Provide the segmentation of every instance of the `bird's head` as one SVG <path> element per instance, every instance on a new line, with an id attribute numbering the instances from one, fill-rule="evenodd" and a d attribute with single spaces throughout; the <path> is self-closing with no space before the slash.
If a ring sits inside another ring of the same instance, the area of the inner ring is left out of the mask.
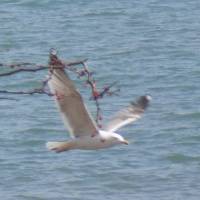
<path id="1" fill-rule="evenodd" d="M 124 144 L 128 145 L 130 143 L 120 135 L 115 133 L 115 134 L 112 135 L 112 139 L 115 143 L 120 144 Z"/>

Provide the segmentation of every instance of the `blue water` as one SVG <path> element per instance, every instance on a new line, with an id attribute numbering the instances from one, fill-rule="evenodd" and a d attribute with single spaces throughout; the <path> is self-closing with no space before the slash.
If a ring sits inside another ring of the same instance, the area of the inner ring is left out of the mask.
<path id="1" fill-rule="evenodd" d="M 143 200 L 181 200 L 185 199 L 198 200 L 200 195 L 200 97 L 199 93 L 200 63 L 200 4 L 198 0 L 167 1 L 157 0 L 92 1 L 84 0 L 70 1 L 36 0 L 1 0 L 0 5 L 0 61 L 4 63 L 20 62 L 25 61 L 46 64 L 48 60 L 48 52 L 51 47 L 56 48 L 62 58 L 68 59 L 89 58 L 88 65 L 96 72 L 95 76 L 100 86 L 117 80 L 121 89 L 120 96 L 103 99 L 101 103 L 105 122 L 111 115 L 139 95 L 150 94 L 153 98 L 151 105 L 143 118 L 134 124 L 124 128 L 118 132 L 131 141 L 130 146 L 121 146 L 99 151 L 73 151 L 60 154 L 54 154 L 46 150 L 45 141 L 62 140 L 68 136 L 53 102 L 50 97 L 37 95 L 33 96 L 13 96 L 19 101 L 0 100 L 0 195 L 3 200 L 50 200 L 61 199 L 86 200 L 119 199 L 130 200 L 134 199 Z M 46 73 L 42 72 L 38 74 L 20 74 L 0 79 L 0 89 L 24 89 L 36 86 Z M 95 110 L 88 98 L 88 92 L 77 82 L 78 86 L 83 93 L 85 100 L 93 115 Z"/>

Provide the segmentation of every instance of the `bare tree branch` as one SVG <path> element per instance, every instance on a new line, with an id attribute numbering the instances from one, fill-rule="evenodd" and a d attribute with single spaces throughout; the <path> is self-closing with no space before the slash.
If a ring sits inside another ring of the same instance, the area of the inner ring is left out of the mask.
<path id="1" fill-rule="evenodd" d="M 49 96 L 53 96 L 54 95 L 44 89 L 43 87 L 39 88 L 36 88 L 31 90 L 25 91 L 14 91 L 0 90 L 0 93 L 5 94 L 13 94 L 26 95 L 41 94 L 45 94 Z"/>
<path id="2" fill-rule="evenodd" d="M 34 63 L 30 63 L 26 62 L 28 63 L 20 63 L 6 64 L 0 63 L 0 67 L 4 67 L 13 68 L 25 66 L 32 65 L 36 65 Z"/>
<path id="3" fill-rule="evenodd" d="M 22 67 L 16 70 L 11 71 L 4 73 L 2 73 L 1 72 L 0 77 L 5 76 L 7 76 L 15 74 L 21 72 L 35 72 L 40 71 L 46 69 L 48 69 L 48 67 L 44 66 L 35 66 L 37 67 L 29 68 L 22 68 Z"/>
<path id="4" fill-rule="evenodd" d="M 0 73 L 0 77 L 5 76 L 7 76 L 15 74 L 21 72 L 35 72 L 43 70 L 49 69 L 49 66 L 41 65 L 37 65 L 29 63 L 27 64 L 30 65 L 35 65 L 35 66 L 31 68 L 31 67 L 28 68 L 24 67 L 20 67 L 27 63 L 23 63 L 22 65 L 20 64 L 16 64 L 6 65 L 0 64 L 0 66 L 6 66 L 12 68 L 16 67 L 17 65 L 18 69 L 3 73 Z M 77 61 L 67 62 L 63 62 L 64 67 L 71 71 L 75 71 L 75 67 L 74 69 L 72 66 L 81 64 L 87 60 L 88 59 L 83 59 L 85 60 Z"/>
<path id="5" fill-rule="evenodd" d="M 0 90 L 0 94 L 21 95 L 25 95 L 44 94 L 50 96 L 56 95 L 50 92 L 48 87 L 48 83 L 51 78 L 52 72 L 53 74 L 53 69 L 63 68 L 64 69 L 72 72 L 77 75 L 78 78 L 86 77 L 85 78 L 84 82 L 89 86 L 91 91 L 91 95 L 90 100 L 93 100 L 95 104 L 96 108 L 96 122 L 99 127 L 101 127 L 102 114 L 99 101 L 101 99 L 106 95 L 110 96 L 116 94 L 120 91 L 118 89 L 111 92 L 111 88 L 116 85 L 116 82 L 106 86 L 101 90 L 97 89 L 96 82 L 96 81 L 93 76 L 93 74 L 89 69 L 89 68 L 86 63 L 87 59 L 76 61 L 67 62 L 62 60 L 57 57 L 55 50 L 52 49 L 50 53 L 50 57 L 48 65 L 40 65 L 32 63 L 28 63 L 6 64 L 0 63 L 0 67 L 5 67 L 13 69 L 14 67 L 14 70 L 8 71 L 10 72 L 0 73 L 0 77 L 4 77 L 17 74 L 18 73 L 24 72 L 35 73 L 39 71 L 45 70 L 49 69 L 49 75 L 46 79 L 42 80 L 41 85 L 40 87 L 25 91 L 16 91 Z M 14 100 L 16 100 L 9 97 L 0 97 L 0 99 Z M 82 68 L 77 68 L 76 65 L 82 65 Z M 25 67 L 28 66 L 30 67 Z"/>
<path id="6" fill-rule="evenodd" d="M 12 100 L 19 101 L 17 99 L 9 97 L 0 97 L 0 100 Z"/>

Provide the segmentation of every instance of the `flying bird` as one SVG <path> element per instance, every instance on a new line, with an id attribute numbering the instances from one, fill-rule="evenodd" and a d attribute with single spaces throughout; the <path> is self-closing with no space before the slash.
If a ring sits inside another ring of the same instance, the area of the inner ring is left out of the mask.
<path id="1" fill-rule="evenodd" d="M 67 141 L 51 142 L 47 142 L 46 145 L 49 150 L 57 152 L 57 153 L 74 149 L 93 150 L 107 148 L 120 144 L 128 144 L 128 141 L 123 137 L 115 132 L 120 128 L 135 121 L 141 117 L 145 110 L 148 106 L 151 99 L 151 96 L 143 96 L 139 97 L 137 101 L 131 103 L 125 108 L 116 113 L 106 125 L 101 129 L 98 128 L 94 120 L 88 111 L 79 92 L 76 88 L 73 82 L 69 77 L 65 70 L 61 68 L 56 68 L 51 71 L 51 75 L 50 79 L 48 83 L 51 91 L 54 95 L 54 98 L 64 123 L 70 134 L 71 139 Z"/>

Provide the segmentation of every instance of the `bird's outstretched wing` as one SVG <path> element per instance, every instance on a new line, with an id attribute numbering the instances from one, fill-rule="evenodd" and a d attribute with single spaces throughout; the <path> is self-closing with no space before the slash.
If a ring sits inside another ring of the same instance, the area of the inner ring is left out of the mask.
<path id="1" fill-rule="evenodd" d="M 122 127 L 137 120 L 137 119 L 141 118 L 141 116 L 144 112 L 145 110 L 148 106 L 151 99 L 151 97 L 149 96 L 142 96 L 135 102 L 131 102 L 131 104 L 127 107 L 123 109 L 117 113 L 116 114 L 105 127 L 104 129 L 107 131 L 109 131 L 113 132 Z"/>
<path id="2" fill-rule="evenodd" d="M 53 69 L 53 71 L 51 75 L 50 74 L 50 79 L 48 83 L 51 91 L 54 95 L 56 103 L 58 107 L 62 117 L 65 125 L 69 131 L 72 137 L 80 137 L 88 135 L 94 135 L 98 133 L 98 130 L 95 123 L 92 118 L 88 112 L 84 103 L 81 96 L 68 76 L 64 69 L 60 69 L 56 68 L 57 69 Z"/>

